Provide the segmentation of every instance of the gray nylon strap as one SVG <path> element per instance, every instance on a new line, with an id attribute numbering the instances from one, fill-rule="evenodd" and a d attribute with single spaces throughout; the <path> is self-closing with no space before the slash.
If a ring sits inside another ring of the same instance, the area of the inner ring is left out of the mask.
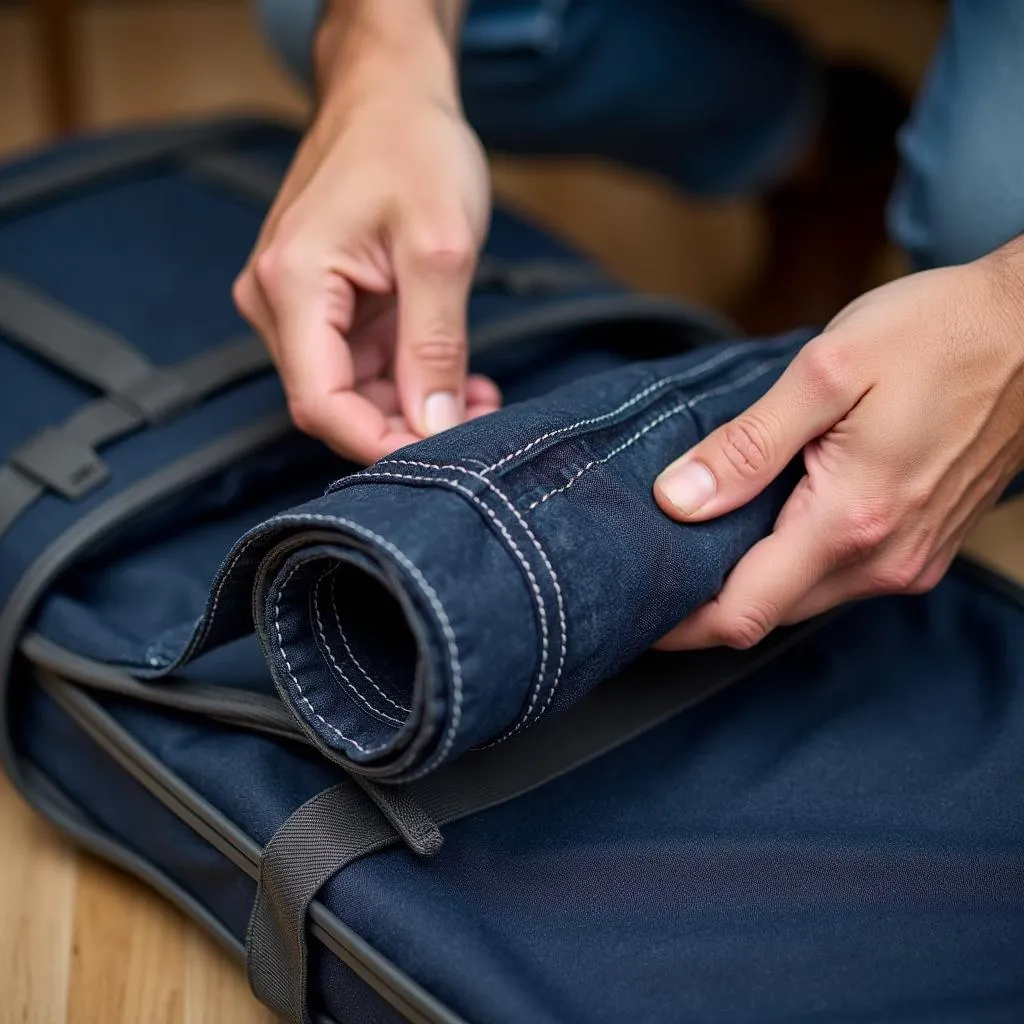
<path id="1" fill-rule="evenodd" d="M 0 537 L 17 520 L 24 510 L 31 506 L 45 491 L 45 486 L 36 480 L 29 478 L 10 465 L 0 466 Z"/>
<path id="2" fill-rule="evenodd" d="M 352 775 L 354 779 L 371 798 L 409 847 L 418 855 L 426 857 L 436 855 L 443 845 L 443 838 L 437 825 L 407 787 L 382 786 L 358 775 Z"/>
<path id="3" fill-rule="evenodd" d="M 140 428 L 150 421 L 143 410 L 122 404 L 118 399 L 100 398 L 84 405 L 61 425 L 46 428 L 23 444 L 8 456 L 8 465 L 0 467 L 0 536 L 48 489 L 70 500 L 82 497 L 107 479 L 108 470 L 96 451 L 100 446 Z M 268 368 L 271 362 L 265 348 L 256 338 L 245 338 L 219 346 L 176 366 L 173 373 L 180 392 L 192 404 L 219 390 Z"/>
<path id="4" fill-rule="evenodd" d="M 684 657 L 651 654 L 633 665 L 627 673 L 593 690 L 568 711 L 543 719 L 505 744 L 469 753 L 409 786 L 426 814 L 441 826 L 519 796 L 572 771 L 625 744 L 750 673 L 773 658 L 822 621 L 815 619 L 813 624 L 775 632 L 753 651 L 739 651 L 723 648 L 691 653 Z"/>
<path id="5" fill-rule="evenodd" d="M 115 666 L 95 661 L 60 646 L 37 633 L 29 633 L 20 641 L 19 648 L 22 655 L 41 670 L 74 680 L 77 684 L 96 690 L 128 697 L 159 706 L 171 708 L 247 730 L 274 735 L 298 743 L 307 742 L 305 734 L 279 700 L 270 696 L 241 689 L 169 679 L 153 682 L 144 681 Z"/>
<path id="6" fill-rule="evenodd" d="M 225 188 L 258 205 L 269 206 L 275 199 L 283 179 L 275 169 L 261 160 L 226 149 L 211 147 L 197 151 L 186 160 L 186 167 L 191 174 L 204 182 Z"/>
<path id="7" fill-rule="evenodd" d="M 484 253 L 479 259 L 473 287 L 479 290 L 497 289 L 517 296 L 534 296 L 555 295 L 610 287 L 614 283 L 610 277 L 595 266 L 569 260 L 539 260 L 535 259 L 523 260 L 505 259 Z"/>
<path id="8" fill-rule="evenodd" d="M 71 311 L 25 284 L 5 275 L 0 275 L 0 331 L 31 353 L 58 366 L 79 379 L 120 400 L 121 404 L 139 412 L 147 419 L 157 419 L 172 413 L 190 398 L 173 371 L 157 367 L 142 353 L 124 339 Z"/>
<path id="9" fill-rule="evenodd" d="M 138 132 L 91 147 L 79 154 L 26 171 L 20 176 L 0 184 L 0 216 L 7 216 L 81 186 L 98 184 L 111 177 L 187 152 L 194 146 L 207 145 L 228 138 L 244 129 L 245 125 L 227 125 L 217 122 L 179 125 Z"/>
<path id="10" fill-rule="evenodd" d="M 320 888 L 339 870 L 359 857 L 390 844 L 398 837 L 393 827 L 360 788 L 348 780 L 322 792 L 296 810 L 272 837 L 261 858 L 258 887 L 246 939 L 246 962 L 248 979 L 256 997 L 290 1024 L 310 1024 L 308 1001 L 307 908 Z"/>

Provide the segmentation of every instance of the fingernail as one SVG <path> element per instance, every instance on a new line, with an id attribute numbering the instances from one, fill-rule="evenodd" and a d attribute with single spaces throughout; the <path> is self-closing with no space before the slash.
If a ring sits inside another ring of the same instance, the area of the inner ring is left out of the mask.
<path id="1" fill-rule="evenodd" d="M 428 396 L 424 403 L 424 424 L 429 436 L 436 434 L 458 425 L 461 420 L 459 398 L 452 392 L 437 392 Z"/>
<path id="2" fill-rule="evenodd" d="M 716 489 L 716 481 L 710 470 L 702 463 L 694 461 L 683 461 L 668 468 L 661 476 L 658 482 L 665 497 L 681 512 L 686 515 L 692 515 L 705 506 L 714 496 Z"/>

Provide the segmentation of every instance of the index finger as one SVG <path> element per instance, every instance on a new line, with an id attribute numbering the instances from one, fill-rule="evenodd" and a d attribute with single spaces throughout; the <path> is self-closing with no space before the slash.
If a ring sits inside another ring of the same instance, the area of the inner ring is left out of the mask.
<path id="1" fill-rule="evenodd" d="M 740 649 L 753 647 L 785 620 L 791 609 L 831 572 L 835 564 L 834 550 L 828 541 L 828 533 L 818 522 L 811 528 L 804 517 L 793 517 L 787 522 L 783 520 L 774 532 L 754 545 L 732 570 L 719 594 L 684 620 L 654 646 L 664 650 L 689 650 L 723 645 Z"/>
<path id="2" fill-rule="evenodd" d="M 339 277 L 329 283 L 294 280 L 276 296 L 277 361 L 292 418 L 299 429 L 322 440 L 337 452 L 357 462 L 371 463 L 389 452 L 387 437 L 392 431 L 383 411 L 355 390 L 355 376 L 351 352 L 344 333 L 350 323 L 356 294 L 350 283 Z"/>

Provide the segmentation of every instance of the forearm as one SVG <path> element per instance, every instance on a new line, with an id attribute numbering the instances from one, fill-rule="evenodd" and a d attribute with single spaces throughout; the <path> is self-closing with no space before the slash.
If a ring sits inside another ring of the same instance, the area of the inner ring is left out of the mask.
<path id="1" fill-rule="evenodd" d="M 362 93 L 396 81 L 408 82 L 443 102 L 458 103 L 457 46 L 466 0 L 326 0 L 313 43 L 313 58 L 316 86 L 321 97 L 340 94 L 354 98 Z"/>

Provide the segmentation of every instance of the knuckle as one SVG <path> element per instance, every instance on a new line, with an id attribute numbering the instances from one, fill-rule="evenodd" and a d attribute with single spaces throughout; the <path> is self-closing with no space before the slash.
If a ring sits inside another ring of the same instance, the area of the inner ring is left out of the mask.
<path id="1" fill-rule="evenodd" d="M 922 567 L 917 560 L 907 559 L 885 561 L 870 569 L 868 573 L 869 592 L 879 594 L 895 594 L 909 592 L 916 584 L 921 575 Z"/>
<path id="2" fill-rule="evenodd" d="M 850 358 L 845 348 L 830 338 L 820 338 L 806 346 L 800 357 L 804 375 L 813 393 L 824 400 L 840 397 L 846 393 L 851 376 Z"/>
<path id="3" fill-rule="evenodd" d="M 288 410 L 293 423 L 298 430 L 308 435 L 317 436 L 322 432 L 323 419 L 319 404 L 316 400 L 306 396 L 295 396 L 288 399 Z"/>
<path id="4" fill-rule="evenodd" d="M 472 235 L 468 230 L 448 229 L 447 231 L 422 233 L 414 241 L 411 248 L 412 257 L 416 265 L 430 272 L 454 276 L 467 275 L 472 272 L 476 257 L 476 246 Z"/>
<path id="5" fill-rule="evenodd" d="M 247 266 L 236 278 L 233 283 L 231 292 L 233 301 L 240 314 L 251 322 L 256 315 L 256 303 L 253 291 L 254 285 L 252 279 L 252 270 Z"/>
<path id="6" fill-rule="evenodd" d="M 254 270 L 255 278 L 268 296 L 274 296 L 283 285 L 301 275 L 305 261 L 303 247 L 299 241 L 274 241 L 257 255 L 254 262 Z"/>
<path id="7" fill-rule="evenodd" d="M 777 619 L 772 609 L 763 604 L 747 606 L 732 615 L 723 629 L 722 639 L 726 646 L 742 650 L 751 648 L 762 641 L 771 631 Z"/>
<path id="8" fill-rule="evenodd" d="M 934 498 L 935 492 L 933 488 L 922 486 L 917 486 L 907 489 L 902 498 L 902 504 L 905 515 L 916 518 L 930 506 Z"/>
<path id="9" fill-rule="evenodd" d="M 434 331 L 410 341 L 410 353 L 419 364 L 441 374 L 455 372 L 463 367 L 465 360 L 465 350 L 461 339 L 453 332 L 444 332 L 436 328 Z"/>
<path id="10" fill-rule="evenodd" d="M 935 589 L 942 580 L 946 572 L 946 566 L 938 566 L 928 569 L 921 573 L 913 583 L 907 588 L 906 592 L 915 595 L 922 595 L 930 592 Z"/>
<path id="11" fill-rule="evenodd" d="M 756 477 L 763 473 L 773 462 L 774 445 L 769 430 L 765 424 L 750 415 L 740 417 L 724 426 L 721 438 L 721 451 L 726 461 L 737 474 L 743 478 Z"/>
<path id="12" fill-rule="evenodd" d="M 851 511 L 846 518 L 844 525 L 837 535 L 836 544 L 841 561 L 860 557 L 871 552 L 891 537 L 893 529 L 893 516 L 886 508 L 871 506 L 865 506 Z"/>
<path id="13" fill-rule="evenodd" d="M 256 254 L 256 258 L 253 262 L 253 274 L 259 286 L 268 295 L 272 295 L 278 288 L 282 274 L 282 263 L 281 254 L 279 250 L 272 246 Z"/>

